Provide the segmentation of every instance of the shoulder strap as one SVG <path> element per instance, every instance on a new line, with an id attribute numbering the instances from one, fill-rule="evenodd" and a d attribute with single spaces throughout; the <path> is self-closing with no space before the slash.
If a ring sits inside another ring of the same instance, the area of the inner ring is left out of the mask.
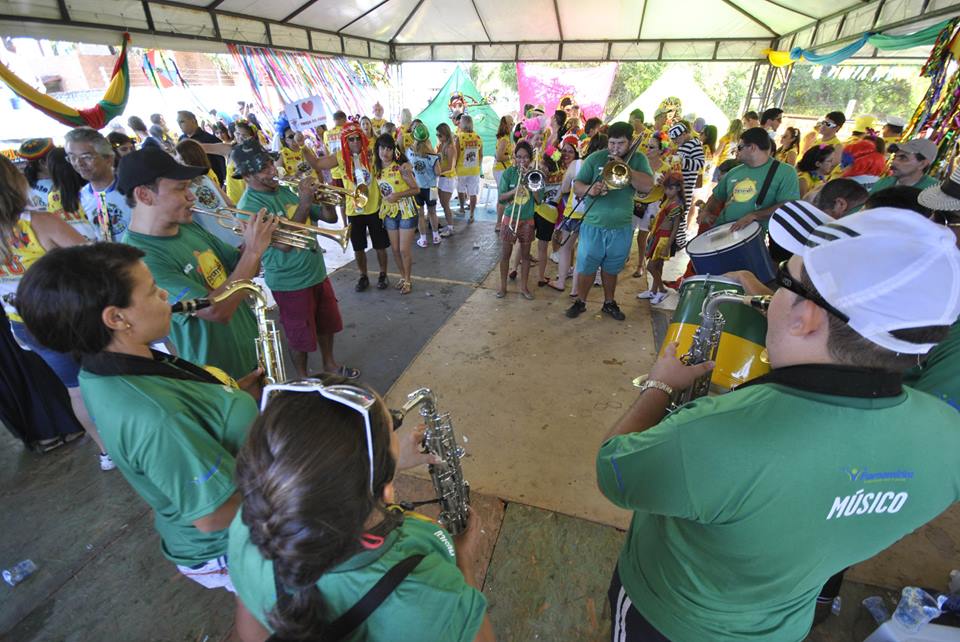
<path id="1" fill-rule="evenodd" d="M 763 184 L 755 202 L 757 210 L 762 209 L 762 203 L 766 196 L 772 183 L 772 181 L 780 164 L 779 160 L 773 160 L 767 173 Z"/>
<path id="2" fill-rule="evenodd" d="M 371 615 L 417 566 L 425 556 L 421 553 L 406 558 L 395 565 L 355 604 L 327 627 L 327 634 L 331 640 L 340 640 L 347 637 Z M 276 582 L 278 604 L 288 596 L 282 586 Z M 284 642 L 282 638 L 273 633 L 266 642 Z"/>

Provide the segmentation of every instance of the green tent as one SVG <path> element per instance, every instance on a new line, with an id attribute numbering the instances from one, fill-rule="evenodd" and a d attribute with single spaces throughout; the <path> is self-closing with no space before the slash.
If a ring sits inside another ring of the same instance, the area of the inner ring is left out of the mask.
<path id="1" fill-rule="evenodd" d="M 467 97 L 468 106 L 465 112 L 473 118 L 475 132 L 479 134 L 483 142 L 484 156 L 493 156 L 496 148 L 496 137 L 500 118 L 488 104 L 472 105 L 473 99 L 480 100 L 480 93 L 473 82 L 459 65 L 454 72 L 428 105 L 417 117 L 426 124 L 431 135 L 431 141 L 436 145 L 436 127 L 441 123 L 447 123 L 455 132 L 455 128 L 449 117 L 449 99 L 452 92 L 459 91 Z"/>

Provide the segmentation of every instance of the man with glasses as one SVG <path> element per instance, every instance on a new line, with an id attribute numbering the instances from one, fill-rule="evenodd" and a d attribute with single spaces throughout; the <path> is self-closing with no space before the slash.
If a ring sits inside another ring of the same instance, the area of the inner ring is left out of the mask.
<path id="1" fill-rule="evenodd" d="M 795 169 L 791 166 L 777 161 L 769 155 L 773 143 L 766 130 L 758 127 L 742 132 L 737 149 L 737 158 L 742 164 L 731 170 L 717 185 L 700 214 L 700 223 L 712 226 L 735 222 L 733 229 L 741 229 L 756 220 L 766 229 L 767 221 L 779 205 L 786 201 L 800 199 L 798 178 Z"/>
<path id="2" fill-rule="evenodd" d="M 358 208 L 355 199 L 345 196 L 345 211 L 351 227 L 351 242 L 354 250 L 357 267 L 361 275 L 354 289 L 359 292 L 366 290 L 370 283 L 368 274 L 366 251 L 368 230 L 380 269 L 377 285 L 377 289 L 386 289 L 389 284 L 387 277 L 387 250 L 390 246 L 389 238 L 378 213 L 380 206 L 380 192 L 377 181 L 373 180 L 373 160 L 370 156 L 372 151 L 358 122 L 351 121 L 337 127 L 340 132 L 339 150 L 334 154 L 318 158 L 308 157 L 308 162 L 318 174 L 324 170 L 339 170 L 344 188 L 351 192 L 355 191 L 358 185 L 364 185 L 368 191 L 368 200 L 364 206 Z"/>
<path id="3" fill-rule="evenodd" d="M 199 125 L 195 115 L 189 111 L 182 110 L 177 112 L 177 122 L 183 134 L 180 138 L 181 141 L 188 138 L 192 139 L 202 144 L 222 144 L 221 140 L 212 134 L 202 129 Z M 216 154 L 207 154 L 212 169 L 217 177 L 218 183 L 222 186 L 226 178 L 226 160 L 224 156 Z"/>
<path id="4" fill-rule="evenodd" d="M 116 190 L 116 177 L 114 167 L 115 157 L 112 145 L 102 134 L 89 127 L 78 127 L 65 134 L 65 148 L 67 159 L 80 176 L 88 182 L 80 191 L 80 200 L 83 211 L 92 218 L 92 222 L 97 231 L 97 240 L 119 242 L 130 224 L 131 211 L 124 196 Z"/>
<path id="5" fill-rule="evenodd" d="M 841 164 L 844 143 L 838 138 L 838 132 L 843 126 L 846 120 L 845 115 L 841 112 L 835 111 L 827 114 L 822 120 L 817 123 L 816 130 L 820 136 L 819 145 L 829 145 L 834 148 L 835 162 L 834 177 L 838 176 L 842 173 Z"/>
<path id="6" fill-rule="evenodd" d="M 767 316 L 766 345 L 773 371 L 727 394 L 696 399 L 667 416 L 671 397 L 711 369 L 712 362 L 689 366 L 678 360 L 674 343 L 654 365 L 635 404 L 612 429 L 597 455 L 599 488 L 614 504 L 635 512 L 610 588 L 615 638 L 621 640 L 714 639 L 804 639 L 811 626 L 817 596 L 826 581 L 841 569 L 871 557 L 936 516 L 960 498 L 960 469 L 954 460 L 960 441 L 955 410 L 934 397 L 903 386 L 901 373 L 937 345 L 960 314 L 960 255 L 953 232 L 912 212 L 882 207 L 846 217 L 840 222 L 800 229 L 792 247 L 797 253 L 782 265 Z"/>
<path id="7" fill-rule="evenodd" d="M 871 194 L 895 186 L 911 186 L 922 190 L 937 185 L 936 179 L 926 174 L 937 155 L 938 147 L 934 142 L 928 139 L 919 138 L 902 143 L 891 144 L 889 151 L 895 154 L 890 167 L 890 175 L 875 182 L 870 189 Z"/>

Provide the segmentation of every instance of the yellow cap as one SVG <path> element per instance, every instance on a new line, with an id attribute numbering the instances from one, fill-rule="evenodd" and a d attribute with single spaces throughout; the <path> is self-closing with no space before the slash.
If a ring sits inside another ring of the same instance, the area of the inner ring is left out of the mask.
<path id="1" fill-rule="evenodd" d="M 865 132 L 869 129 L 875 128 L 876 118 L 871 115 L 861 115 L 856 118 L 853 131 L 858 132 Z"/>

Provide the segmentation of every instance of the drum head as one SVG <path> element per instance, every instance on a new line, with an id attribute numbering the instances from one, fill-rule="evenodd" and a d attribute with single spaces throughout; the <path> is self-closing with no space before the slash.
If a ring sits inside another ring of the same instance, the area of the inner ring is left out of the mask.
<path id="1" fill-rule="evenodd" d="M 762 232 L 760 225 L 755 220 L 742 229 L 735 231 L 731 229 L 734 223 L 725 224 L 711 229 L 697 236 L 688 243 L 686 248 L 688 255 L 705 256 L 717 253 L 747 243 Z"/>
<path id="2" fill-rule="evenodd" d="M 687 287 L 694 287 L 694 284 L 716 284 L 726 286 L 730 286 L 730 289 L 734 289 L 739 293 L 743 293 L 742 286 L 735 280 L 721 276 L 711 275 L 696 275 L 685 278 L 681 286 L 681 290 Z"/>

